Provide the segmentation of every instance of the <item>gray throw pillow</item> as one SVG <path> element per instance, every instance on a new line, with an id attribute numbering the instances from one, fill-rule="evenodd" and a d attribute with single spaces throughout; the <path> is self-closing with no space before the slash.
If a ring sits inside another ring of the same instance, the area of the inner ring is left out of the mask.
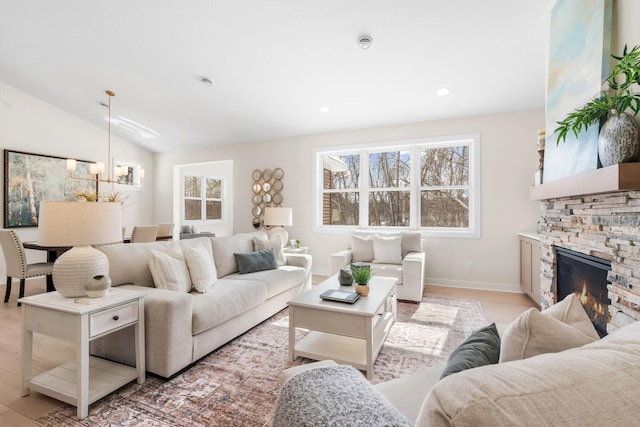
<path id="1" fill-rule="evenodd" d="M 486 365 L 498 363 L 500 354 L 500 338 L 494 322 L 492 324 L 477 330 L 473 333 L 459 346 L 451 353 L 446 366 L 440 378 L 441 379 L 447 376 L 464 370 Z"/>
<path id="2" fill-rule="evenodd" d="M 277 269 L 278 265 L 275 258 L 274 249 L 270 249 L 247 253 L 234 253 L 239 272 L 241 274 L 256 272 L 266 270 Z"/>

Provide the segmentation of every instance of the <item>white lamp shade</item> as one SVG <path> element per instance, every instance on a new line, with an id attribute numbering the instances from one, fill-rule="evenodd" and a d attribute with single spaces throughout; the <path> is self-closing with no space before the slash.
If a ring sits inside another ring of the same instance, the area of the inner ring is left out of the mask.
<path id="1" fill-rule="evenodd" d="M 66 297 L 76 297 L 86 295 L 86 286 L 95 275 L 109 275 L 109 265 L 107 257 L 100 251 L 90 246 L 118 242 L 122 240 L 121 217 L 122 206 L 120 202 L 41 202 L 38 223 L 38 242 L 44 246 L 73 246 L 73 248 L 60 256 L 55 262 L 52 273 L 54 285 L 59 293 Z"/>
<path id="2" fill-rule="evenodd" d="M 40 205 L 38 224 L 38 243 L 44 246 L 81 246 L 113 243 L 122 241 L 122 230 L 121 226 L 122 206 L 121 202 L 48 202 L 42 201 Z"/>
<path id="3" fill-rule="evenodd" d="M 271 226 L 292 226 L 292 209 L 283 207 L 266 207 L 265 209 L 264 222 L 263 220 L 264 225 Z"/>

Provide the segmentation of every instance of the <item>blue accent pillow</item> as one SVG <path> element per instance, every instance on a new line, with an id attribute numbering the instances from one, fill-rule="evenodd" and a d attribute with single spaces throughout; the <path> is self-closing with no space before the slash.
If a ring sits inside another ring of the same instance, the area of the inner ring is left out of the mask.
<path id="1" fill-rule="evenodd" d="M 277 269 L 278 265 L 276 261 L 274 250 L 271 248 L 269 249 L 247 253 L 234 253 L 238 268 L 240 274 L 244 274 L 266 270 Z"/>
<path id="2" fill-rule="evenodd" d="M 451 353 L 444 371 L 441 375 L 440 379 L 452 374 L 468 369 L 486 365 L 498 363 L 500 354 L 500 347 L 501 341 L 495 323 L 477 330 L 473 333 Z"/>

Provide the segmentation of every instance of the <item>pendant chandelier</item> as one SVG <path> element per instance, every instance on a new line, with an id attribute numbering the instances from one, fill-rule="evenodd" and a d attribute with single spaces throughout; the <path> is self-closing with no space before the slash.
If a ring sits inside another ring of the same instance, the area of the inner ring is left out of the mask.
<path id="1" fill-rule="evenodd" d="M 111 153 L 111 98 L 116 94 L 109 90 L 104 91 L 108 96 L 108 152 L 107 165 L 109 165 L 106 178 L 102 178 L 105 171 L 105 162 L 98 162 L 90 164 L 90 172 L 93 177 L 91 178 L 74 176 L 73 174 L 76 169 L 76 159 L 67 159 L 67 169 L 69 172 L 71 178 L 98 182 L 111 183 L 118 183 L 120 177 L 125 176 L 129 173 L 127 166 L 113 165 L 112 168 Z M 144 177 L 144 170 L 140 169 L 138 172 L 138 177 L 143 180 Z M 112 177 L 112 170 L 114 176 Z"/>

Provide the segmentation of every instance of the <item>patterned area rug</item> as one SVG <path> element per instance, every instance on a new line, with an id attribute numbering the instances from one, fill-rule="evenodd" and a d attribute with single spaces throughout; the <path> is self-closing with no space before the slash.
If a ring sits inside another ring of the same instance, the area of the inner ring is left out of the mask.
<path id="1" fill-rule="evenodd" d="M 278 377 L 285 368 L 313 361 L 299 358 L 293 362 L 288 362 L 288 310 L 286 309 L 210 354 L 168 382 L 150 375 L 144 385 L 132 383 L 91 405 L 88 417 L 81 421 L 76 419 L 76 407 L 65 405 L 37 419 L 35 423 L 44 426 L 270 426 L 278 391 Z M 375 363 L 373 384 L 410 374 L 424 368 L 446 362 L 448 355 L 474 330 L 488 323 L 479 301 L 438 297 L 425 297 L 421 304 L 398 303 L 398 317 Z M 299 330 L 296 338 L 301 339 L 307 332 Z"/>

